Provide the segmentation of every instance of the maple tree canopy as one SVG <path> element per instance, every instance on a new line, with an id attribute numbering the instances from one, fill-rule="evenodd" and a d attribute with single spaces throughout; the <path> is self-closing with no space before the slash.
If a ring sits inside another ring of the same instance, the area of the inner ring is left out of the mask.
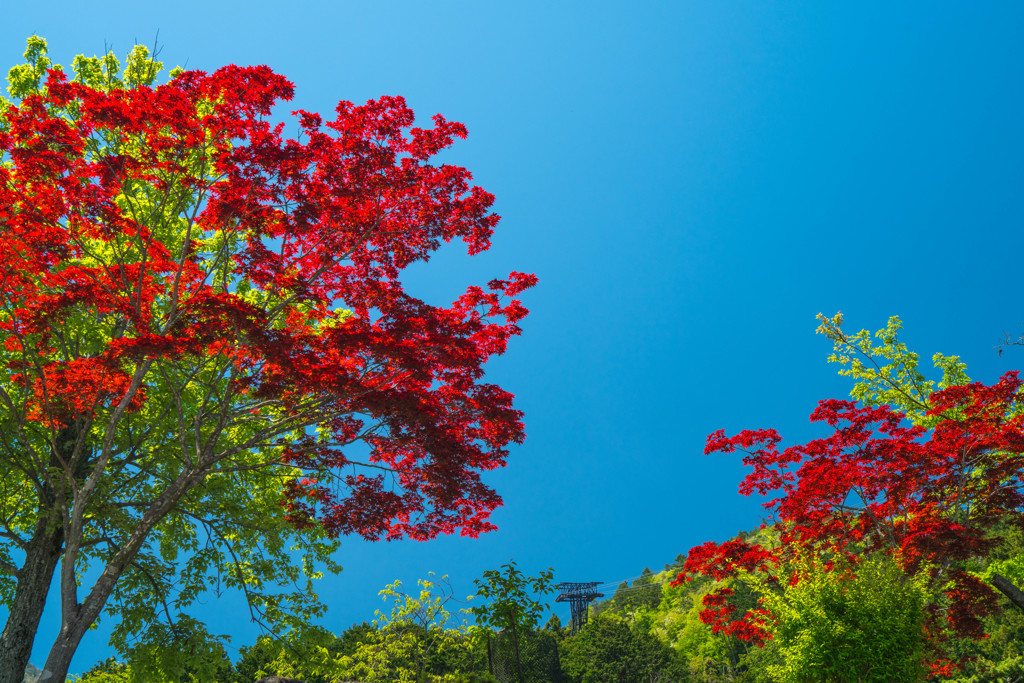
<path id="1" fill-rule="evenodd" d="M 211 73 L 175 70 L 166 85 L 152 85 L 160 65 L 137 47 L 120 75 L 116 58 L 76 58 L 73 80 L 46 60 L 44 41 L 29 43 L 29 63 L 12 71 L 12 101 L 0 107 L 0 403 L 0 458 L 4 466 L 3 529 L 7 595 L 18 590 L 10 547 L 25 549 L 48 528 L 61 528 L 62 560 L 63 648 L 77 646 L 76 634 L 94 620 L 121 576 L 141 568 L 137 561 L 161 533 L 195 550 L 204 547 L 188 524 L 215 529 L 227 499 L 260 498 L 269 486 L 293 529 L 321 528 L 328 537 L 352 533 L 371 539 L 426 538 L 456 531 L 472 536 L 494 528 L 488 517 L 501 500 L 479 474 L 504 464 L 508 445 L 524 440 L 523 421 L 510 393 L 483 380 L 483 364 L 504 349 L 527 311 L 515 297 L 537 279 L 519 272 L 467 290 L 448 307 L 429 305 L 404 290 L 401 273 L 451 240 L 463 240 L 471 255 L 486 249 L 499 217 L 490 211 L 494 196 L 472 185 L 468 170 L 430 160 L 467 131 L 463 125 L 435 115 L 431 127 L 417 127 L 402 97 L 338 104 L 333 119 L 298 110 L 296 138 L 268 120 L 273 104 L 292 98 L 293 85 L 267 67 L 228 66 Z M 106 572 L 82 601 L 72 581 L 87 557 L 100 560 Z M 172 572 L 174 547 L 164 544 L 154 573 Z M 231 526 L 208 543 L 231 545 Z"/>

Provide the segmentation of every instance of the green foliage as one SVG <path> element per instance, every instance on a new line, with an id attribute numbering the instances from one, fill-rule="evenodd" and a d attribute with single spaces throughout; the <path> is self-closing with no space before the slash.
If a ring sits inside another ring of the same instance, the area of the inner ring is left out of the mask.
<path id="1" fill-rule="evenodd" d="M 704 595 L 717 584 L 705 578 L 670 587 L 686 558 L 680 554 L 657 575 L 646 568 L 640 578 L 593 607 L 589 625 L 572 637 L 553 614 L 541 631 L 534 630 L 545 607 L 534 598 L 551 590 L 552 570 L 528 578 L 511 562 L 475 581 L 481 603 L 471 610 L 482 629 L 451 625 L 452 615 L 446 606 L 452 598 L 447 582 L 424 581 L 417 594 L 405 594 L 396 582 L 380 592 L 393 605 L 388 617 L 380 613 L 374 624 L 356 625 L 338 637 L 324 632 L 262 640 L 241 651 L 241 659 L 228 671 L 210 669 L 214 678 L 198 679 L 185 670 L 182 679 L 250 683 L 265 674 L 293 676 L 312 683 L 334 683 L 338 680 L 487 682 L 487 633 L 495 629 L 490 645 L 507 647 L 513 625 L 517 633 L 523 683 L 622 681 L 883 681 L 922 680 L 924 582 L 905 578 L 889 560 L 870 556 L 849 573 L 822 570 L 820 562 L 810 559 L 800 568 L 805 577 L 793 587 L 773 588 L 750 577 L 730 581 L 742 610 L 763 605 L 777 615 L 773 638 L 764 649 L 753 648 L 734 638 L 715 633 L 699 619 Z M 894 317 L 879 333 L 844 334 L 840 317 L 820 317 L 820 330 L 835 344 L 832 358 L 855 383 L 853 396 L 874 405 L 885 403 L 908 412 L 917 423 L 927 426 L 927 395 L 936 389 L 967 382 L 966 369 L 957 357 L 938 354 L 932 359 L 941 376 L 929 381 L 918 368 L 918 357 L 899 341 L 900 321 Z M 1024 612 L 1004 600 L 1002 611 L 986 619 L 986 640 L 950 642 L 950 655 L 965 658 L 964 670 L 949 682 L 1008 682 L 1024 677 Z M 1009 526 L 994 531 L 1001 541 L 988 558 L 975 560 L 968 568 L 985 581 L 997 572 L 1024 586 L 1024 530 Z M 131 667 L 111 661 L 87 674 L 86 683 L 135 683 L 134 660 Z M 739 536 L 764 545 L 773 545 L 773 529 L 763 528 Z"/>
<path id="2" fill-rule="evenodd" d="M 592 606 L 592 613 L 599 614 L 607 610 L 620 615 L 633 614 L 655 608 L 661 601 L 662 582 L 657 580 L 649 568 L 645 568 L 640 576 L 630 585 L 625 582 L 619 585 L 611 598 Z"/>
<path id="3" fill-rule="evenodd" d="M 541 571 L 536 577 L 528 577 L 518 570 L 515 562 L 511 560 L 498 570 L 486 570 L 481 579 L 475 579 L 474 583 L 477 587 L 477 596 L 487 602 L 469 610 L 488 635 L 491 629 L 504 630 L 511 639 L 511 660 L 519 683 L 527 683 L 523 665 L 523 642 L 526 634 L 534 630 L 540 617 L 548 605 L 539 603 L 531 597 L 535 594 L 543 595 L 552 590 L 553 570 Z"/>
<path id="4" fill-rule="evenodd" d="M 720 585 L 705 577 L 698 577 L 674 587 L 669 582 L 677 577 L 686 559 L 680 554 L 665 570 L 651 577 L 652 583 L 662 583 L 661 600 L 656 606 L 635 612 L 636 623 L 642 625 L 672 648 L 684 663 L 690 679 L 702 681 L 723 681 L 744 680 L 748 669 L 753 667 L 753 660 L 760 656 L 760 650 L 734 637 L 720 633 L 715 635 L 708 625 L 701 621 L 700 614 L 705 608 L 702 602 L 705 595 Z M 755 582 L 732 580 L 725 584 L 736 592 L 733 601 L 741 611 L 758 607 L 761 594 Z M 740 531 L 737 536 L 752 543 L 771 546 L 777 543 L 776 531 L 769 526 L 749 532 Z"/>
<path id="5" fill-rule="evenodd" d="M 221 641 L 226 640 L 224 636 L 212 637 L 202 624 L 188 617 L 182 617 L 171 626 L 160 623 L 154 624 L 146 641 L 127 649 L 127 656 L 131 664 L 128 680 L 132 683 L 176 683 L 180 681 L 194 681 L 198 683 L 222 679 L 231 665 Z"/>
<path id="6" fill-rule="evenodd" d="M 1018 586 L 1024 586 L 1024 530 L 1016 526 L 1004 525 L 993 530 L 992 535 L 1001 539 L 1000 544 L 991 552 L 985 565 L 979 568 L 975 573 L 978 577 L 987 582 L 991 581 L 994 574 L 1000 574 Z"/>
<path id="7" fill-rule="evenodd" d="M 736 680 L 741 676 L 750 653 L 748 646 L 735 638 L 715 633 L 700 620 L 703 596 L 716 584 L 703 577 L 674 587 L 669 582 L 676 578 L 686 557 L 680 555 L 661 572 L 642 575 L 634 584 L 640 586 L 639 592 L 647 590 L 644 585 L 658 588 L 657 601 L 649 598 L 641 604 L 625 599 L 629 594 L 624 591 L 619 594 L 624 600 L 616 601 L 614 596 L 591 607 L 591 617 L 608 616 L 624 620 L 635 628 L 648 632 L 671 648 L 677 667 L 693 680 L 703 681 Z M 734 590 L 745 599 L 744 606 L 755 607 L 757 597 L 749 587 L 734 582 Z M 771 531 L 759 530 L 764 535 Z"/>
<path id="8" fill-rule="evenodd" d="M 898 316 L 892 316 L 885 327 L 877 331 L 873 336 L 881 342 L 876 346 L 869 331 L 863 330 L 851 336 L 842 330 L 843 318 L 841 312 L 832 317 L 818 314 L 817 318 L 820 322 L 817 332 L 826 336 L 833 344 L 833 352 L 828 358 L 829 362 L 841 364 L 840 375 L 853 378 L 855 384 L 850 397 L 871 406 L 888 405 L 892 408 L 905 412 L 913 423 L 930 428 L 941 418 L 924 415 L 929 408 L 928 398 L 934 391 L 969 382 L 965 365 L 958 356 L 946 356 L 937 352 L 932 359 L 935 368 L 941 371 L 941 377 L 937 382 L 926 378 L 919 369 L 919 355 L 907 349 L 898 337 L 903 324 Z"/>
<path id="9" fill-rule="evenodd" d="M 39 36 L 34 35 L 27 38 L 27 46 L 24 55 L 26 63 L 12 67 L 8 74 L 8 92 L 12 97 L 19 99 L 38 91 L 47 70 L 54 67 L 51 61 L 47 56 L 47 45 L 45 40 Z"/>
<path id="10" fill-rule="evenodd" d="M 274 668 L 274 664 L 282 655 L 282 651 L 285 646 L 281 641 L 262 635 L 253 645 L 240 647 L 239 659 L 235 664 L 229 680 L 233 683 L 251 683 L 266 675 L 277 675 L 278 673 Z"/>
<path id="11" fill-rule="evenodd" d="M 708 581 L 694 582 L 674 590 L 679 592 L 668 598 L 657 612 L 650 614 L 653 624 L 651 632 L 668 641 L 685 663 L 687 671 L 693 680 L 710 681 L 736 680 L 746 668 L 751 649 L 749 645 L 731 636 L 713 633 L 710 627 L 701 621 L 700 614 L 703 609 L 702 598 L 715 585 Z M 743 607 L 755 607 L 755 599 L 752 593 L 747 589 L 748 604 Z M 739 592 L 746 590 L 744 586 L 738 585 L 734 588 Z"/>
<path id="12" fill-rule="evenodd" d="M 567 630 L 544 629 L 519 631 L 514 642 L 510 629 L 494 633 L 486 630 L 484 643 L 487 658 L 484 666 L 501 680 L 525 683 L 563 683 L 564 679 L 560 660 L 560 650 L 568 634 Z"/>
<path id="13" fill-rule="evenodd" d="M 179 624 L 176 632 L 167 635 L 166 644 L 158 646 L 148 643 L 128 651 L 128 664 L 110 658 L 96 665 L 77 681 L 84 683 L 229 683 L 232 679 L 232 665 L 223 646 L 216 640 L 210 638 L 200 623 L 191 622 Z M 253 678 L 244 683 L 252 683 Z"/>
<path id="14" fill-rule="evenodd" d="M 118 661 L 113 658 L 109 658 L 96 664 L 81 677 L 71 677 L 72 683 L 132 683 L 131 671 L 129 665 Z"/>
<path id="15" fill-rule="evenodd" d="M 924 625 L 929 598 L 925 580 L 905 577 L 899 566 L 889 558 L 873 555 L 858 565 L 826 571 L 819 560 L 811 557 L 797 567 L 801 580 L 780 593 L 766 591 L 762 604 L 776 617 L 770 649 L 772 655 L 764 669 L 778 683 L 802 683 L 826 680 L 838 683 L 874 681 L 914 681 L 923 678 L 925 671 L 923 664 L 925 644 Z"/>
<path id="16" fill-rule="evenodd" d="M 913 623 L 921 624 L 919 584 L 903 581 L 893 566 L 877 558 L 868 560 L 851 579 L 821 571 L 809 562 L 809 577 L 780 593 L 751 580 L 731 583 L 744 609 L 757 606 L 760 599 L 780 615 L 778 635 L 765 649 L 753 648 L 734 638 L 714 634 L 699 618 L 702 597 L 717 584 L 702 578 L 673 587 L 667 584 L 677 569 L 650 575 L 653 582 L 665 582 L 658 605 L 621 614 L 609 610 L 594 616 L 580 634 L 571 637 L 554 615 L 541 630 L 522 629 L 518 637 L 524 683 L 561 683 L 565 681 L 772 681 L 917 680 L 914 666 L 922 644 Z M 229 670 L 215 667 L 202 675 L 180 668 L 181 678 L 140 675 L 140 662 L 131 658 L 131 666 L 109 660 L 89 671 L 83 683 L 133 683 L 144 680 L 225 683 L 251 683 L 265 675 L 289 676 L 311 683 L 337 683 L 344 680 L 468 683 L 495 681 L 487 673 L 487 631 L 450 623 L 454 617 L 445 605 L 451 594 L 433 582 L 421 582 L 419 594 L 407 595 L 394 583 L 381 592 L 393 604 L 390 615 L 379 614 L 375 624 L 357 624 L 337 637 L 319 628 L 283 639 L 264 637 L 241 649 L 238 661 Z M 970 658 L 956 683 L 1010 681 L 1024 672 L 1024 613 L 1004 601 L 1004 610 L 986 620 L 987 640 L 953 642 L 952 656 Z M 1024 552 L 1024 533 L 1013 528 L 998 530 L 1005 539 L 991 555 L 996 563 Z M 511 636 L 508 630 L 490 636 L 493 651 L 510 652 Z M 845 664 L 838 671 L 814 674 L 821 665 L 839 659 Z M 769 542 L 772 530 L 760 529 L 743 537 Z M 882 658 L 886 667 L 878 673 L 862 662 Z M 518 676 L 515 668 L 503 667 L 504 680 Z M 869 673 L 841 678 L 858 667 Z M 979 561 L 976 574 L 985 575 L 986 567 Z"/>
<path id="17" fill-rule="evenodd" d="M 545 630 L 548 630 L 556 633 L 560 633 L 562 629 L 562 624 L 560 619 L 557 614 L 552 614 L 549 618 L 544 627 Z"/>
<path id="18" fill-rule="evenodd" d="M 297 678 L 310 683 L 334 683 L 337 679 L 331 666 L 324 664 L 334 661 L 344 646 L 343 641 L 322 628 L 309 628 L 300 634 L 294 633 L 284 638 L 260 637 L 252 646 L 240 648 L 240 658 L 228 675 L 222 679 L 228 683 L 250 683 L 265 676 L 274 675 Z"/>
<path id="19" fill-rule="evenodd" d="M 129 88 L 152 85 L 163 70 L 164 64 L 151 55 L 149 49 L 142 45 L 135 45 L 127 56 L 123 69 L 120 60 L 112 51 L 102 57 L 79 55 L 72 60 L 73 80 L 99 90 L 110 90 L 116 88 Z M 20 99 L 43 91 L 46 72 L 51 69 L 62 69 L 61 64 L 53 64 L 48 55 L 48 47 L 45 38 L 33 35 L 27 39 L 27 47 L 24 53 L 25 63 L 14 66 L 9 70 L 7 91 L 12 98 Z M 0 105 L 7 106 L 9 102 L 0 96 Z M 174 77 L 179 68 L 169 74 Z"/>
<path id="20" fill-rule="evenodd" d="M 453 616 L 446 605 L 454 598 L 446 576 L 437 581 L 419 580 L 420 592 L 415 595 L 404 593 L 397 581 L 380 592 L 381 598 L 393 600 L 390 616 L 377 611 L 376 629 L 365 634 L 365 639 L 356 644 L 353 653 L 337 659 L 338 672 L 346 677 L 370 683 L 392 681 L 399 683 L 412 683 L 421 681 L 454 682 L 463 672 L 482 669 L 478 651 L 474 650 L 468 627 L 464 621 L 452 628 Z"/>
<path id="21" fill-rule="evenodd" d="M 534 594 L 544 595 L 552 590 L 553 570 L 540 571 L 536 577 L 528 577 L 518 570 L 515 562 L 510 560 L 508 564 L 502 565 L 500 570 L 488 570 L 484 572 L 482 579 L 475 579 L 474 583 L 477 587 L 476 595 L 486 601 L 486 604 L 475 606 L 470 611 L 476 618 L 478 624 L 495 629 L 514 628 L 521 630 L 531 630 L 536 628 L 537 621 L 548 605 L 539 603 L 532 598 Z"/>
<path id="22" fill-rule="evenodd" d="M 549 628 L 535 631 L 526 631 L 520 641 L 520 651 L 523 674 L 523 683 L 562 683 L 563 679 L 559 651 L 561 643 L 560 633 Z"/>
<path id="23" fill-rule="evenodd" d="M 560 652 L 562 667 L 567 679 L 575 683 L 647 683 L 653 681 L 673 681 L 685 676 L 682 664 L 667 645 L 643 628 L 631 628 L 627 621 L 611 614 L 601 614 L 589 620 L 578 634 L 565 639 Z"/>
<path id="24" fill-rule="evenodd" d="M 366 621 L 359 624 L 356 624 L 345 630 L 332 646 L 332 651 L 341 656 L 352 656 L 361 644 L 374 636 L 375 627 Z"/>
<path id="25" fill-rule="evenodd" d="M 947 680 L 957 683 L 1005 683 L 1022 680 L 1024 676 L 1024 612 L 1007 603 L 1002 611 L 986 621 L 986 633 L 989 637 L 980 641 L 963 641 L 953 644 L 953 655 L 964 658 L 964 669 L 956 676 Z"/>

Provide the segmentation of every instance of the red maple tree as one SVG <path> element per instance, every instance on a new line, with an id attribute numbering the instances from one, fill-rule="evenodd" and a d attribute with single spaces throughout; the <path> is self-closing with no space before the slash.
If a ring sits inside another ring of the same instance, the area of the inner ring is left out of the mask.
<path id="1" fill-rule="evenodd" d="M 294 526 L 322 525 L 331 535 L 427 539 L 456 531 L 473 536 L 494 528 L 487 517 L 501 502 L 479 473 L 505 464 L 508 445 L 524 439 L 523 422 L 509 392 L 483 381 L 483 363 L 503 351 L 527 311 L 515 297 L 537 279 L 521 272 L 469 289 L 449 306 L 433 306 L 406 292 L 400 277 L 409 264 L 426 261 L 442 243 L 461 238 L 471 255 L 486 250 L 499 217 L 490 211 L 494 196 L 471 184 L 468 170 L 430 160 L 467 132 L 464 126 L 436 115 L 430 128 L 413 127 L 413 114 L 401 97 L 383 97 L 360 106 L 341 101 L 332 120 L 299 110 L 296 140 L 266 120 L 275 102 L 291 99 L 294 86 L 268 68 L 228 66 L 213 73 L 185 72 L 154 88 L 151 77 L 121 80 L 87 72 L 74 81 L 52 69 L 2 114 L 0 182 L 0 328 L 5 336 L 0 394 L 6 413 L 0 433 L 6 478 L 35 492 L 5 513 L 4 537 L 27 555 L 11 572 L 17 579 L 0 650 L 0 681 L 20 681 L 52 573 L 60 560 L 62 628 L 44 667 L 61 681 L 80 641 L 158 523 L 215 477 L 265 470 L 281 488 L 281 502 Z M 102 535 L 110 549 L 101 555 L 103 573 L 82 599 L 75 581 L 86 551 L 96 553 Z"/>
<path id="2" fill-rule="evenodd" d="M 722 543 L 708 542 L 691 550 L 675 585 L 701 574 L 720 581 L 758 572 L 779 583 L 800 581 L 800 576 L 782 574 L 796 556 L 810 551 L 824 558 L 842 558 L 854 563 L 864 554 L 879 552 L 893 556 L 909 575 L 927 571 L 938 597 L 930 607 L 929 634 L 937 642 L 948 636 L 983 638 L 982 618 L 997 609 L 994 590 L 965 569 L 966 561 L 987 555 L 1000 539 L 992 532 L 999 524 L 1024 525 L 1024 427 L 1019 394 L 1022 383 L 1015 373 L 1008 373 L 992 387 L 977 383 L 946 388 L 931 395 L 929 415 L 939 418 L 933 429 L 907 425 L 906 416 L 885 406 L 866 408 L 848 400 L 822 400 L 810 420 L 827 424 L 834 431 L 828 436 L 780 450 L 781 436 L 773 429 L 748 430 L 729 437 L 721 430 L 709 436 L 704 453 L 741 451 L 750 471 L 738 489 L 745 495 L 757 494 L 771 497 L 764 505 L 774 516 L 779 543 L 771 548 L 739 538 Z M 715 630 L 761 645 L 770 637 L 770 615 L 758 608 L 739 614 L 729 587 L 723 585 L 705 596 L 702 620 Z M 939 651 L 932 662 L 934 671 L 950 670 Z"/>

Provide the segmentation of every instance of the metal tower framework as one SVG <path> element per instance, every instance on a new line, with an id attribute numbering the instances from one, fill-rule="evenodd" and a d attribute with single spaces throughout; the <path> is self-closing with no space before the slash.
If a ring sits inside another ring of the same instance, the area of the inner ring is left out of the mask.
<path id="1" fill-rule="evenodd" d="M 587 621 L 588 604 L 597 598 L 604 597 L 603 593 L 596 592 L 592 589 L 602 582 L 563 582 L 554 586 L 562 592 L 555 598 L 555 602 L 569 602 L 571 611 L 572 626 L 571 631 L 575 635 Z"/>

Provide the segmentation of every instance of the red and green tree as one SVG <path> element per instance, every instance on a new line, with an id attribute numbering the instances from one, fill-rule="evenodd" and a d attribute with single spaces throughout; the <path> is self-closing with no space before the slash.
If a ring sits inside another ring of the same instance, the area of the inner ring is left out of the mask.
<path id="1" fill-rule="evenodd" d="M 784 449 L 775 429 L 748 430 L 729 437 L 721 430 L 709 436 L 705 453 L 740 451 L 750 471 L 739 488 L 742 494 L 766 496 L 779 541 L 770 547 L 738 538 L 724 543 L 710 542 L 691 550 L 677 582 L 699 574 L 723 581 L 759 574 L 762 585 L 784 587 L 802 580 L 794 560 L 810 552 L 827 572 L 877 553 L 893 558 L 908 577 L 925 576 L 930 594 L 925 625 L 933 650 L 930 657 L 934 672 L 950 671 L 955 663 L 946 660 L 940 644 L 948 637 L 983 637 L 982 619 L 997 609 L 995 591 L 969 570 L 972 559 L 987 556 L 1000 540 L 993 531 L 1005 525 L 1024 526 L 1024 417 L 1021 413 L 1021 379 L 1009 372 L 995 384 L 964 383 L 963 367 L 955 357 L 937 357 L 936 363 L 945 373 L 936 391 L 916 371 L 916 359 L 897 340 L 898 319 L 879 335 L 884 346 L 873 348 L 868 338 L 843 336 L 836 318 L 829 334 L 838 347 L 862 354 L 858 364 L 845 357 L 864 401 L 829 400 L 820 402 L 810 419 L 830 427 L 830 435 Z M 763 607 L 740 612 L 731 601 L 732 589 L 725 584 L 705 597 L 702 619 L 714 629 L 760 645 L 772 636 L 774 614 Z M 896 410 L 878 398 L 886 392 L 901 406 Z"/>
<path id="2" fill-rule="evenodd" d="M 329 560 L 339 534 L 424 540 L 456 531 L 473 536 L 494 528 L 487 517 L 502 501 L 479 474 L 505 464 L 509 445 L 524 439 L 522 416 L 509 392 L 484 381 L 484 363 L 504 350 L 526 312 L 516 296 L 536 279 L 521 272 L 468 289 L 449 306 L 430 305 L 405 289 L 402 273 L 451 240 L 463 240 L 472 255 L 487 249 L 499 217 L 490 211 L 493 196 L 472 184 L 467 169 L 431 161 L 467 129 L 438 115 L 423 129 L 400 96 L 338 105 L 332 120 L 298 110 L 296 138 L 270 119 L 273 104 L 291 99 L 293 85 L 266 67 L 227 66 L 212 73 L 174 70 L 166 83 L 155 85 L 161 67 L 142 47 L 132 51 L 123 70 L 115 57 L 75 58 L 72 78 L 48 61 L 44 40 L 31 38 L 25 64 L 10 71 L 11 101 L 0 102 L 0 461 L 4 482 L 0 497 L 0 594 L 10 613 L 0 641 L 0 683 L 20 682 L 54 571 L 59 575 L 61 627 L 43 667 L 61 681 L 84 634 L 105 610 L 117 617 L 114 641 L 123 649 L 145 641 L 180 652 L 179 641 L 212 638 L 186 611 L 198 595 L 225 584 L 245 592 L 253 618 L 278 631 L 294 629 L 323 610 L 308 584 Z M 77 585 L 89 567 L 98 570 L 93 585 Z"/>

